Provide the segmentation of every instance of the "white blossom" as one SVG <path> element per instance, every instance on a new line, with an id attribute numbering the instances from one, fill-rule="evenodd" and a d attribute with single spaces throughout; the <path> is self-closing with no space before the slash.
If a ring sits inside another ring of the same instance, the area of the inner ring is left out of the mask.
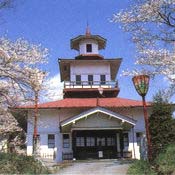
<path id="1" fill-rule="evenodd" d="M 9 107 L 13 107 L 20 104 L 33 100 L 33 95 L 37 89 L 39 92 L 42 88 L 42 83 L 40 80 L 44 78 L 45 72 L 38 68 L 40 64 L 43 64 L 47 62 L 48 50 L 40 46 L 42 45 L 34 45 L 23 39 L 17 39 L 16 41 L 12 41 L 6 38 L 0 38 L 0 111 L 7 112 L 5 116 L 7 121 L 10 120 L 9 115 L 7 111 Z"/>
<path id="2" fill-rule="evenodd" d="M 128 9 L 120 11 L 113 15 L 112 22 L 121 24 L 124 31 L 131 33 L 131 38 L 134 43 L 136 47 L 136 55 L 137 59 L 135 63 L 142 66 L 142 70 L 138 70 L 124 71 L 124 75 L 130 75 L 141 74 L 145 73 L 153 76 L 159 74 L 163 75 L 169 80 L 170 84 L 170 90 L 167 91 L 175 95 L 175 88 L 173 88 L 173 84 L 175 87 L 175 32 L 174 34 L 175 28 L 175 0 L 137 0 L 136 3 L 131 5 Z"/>

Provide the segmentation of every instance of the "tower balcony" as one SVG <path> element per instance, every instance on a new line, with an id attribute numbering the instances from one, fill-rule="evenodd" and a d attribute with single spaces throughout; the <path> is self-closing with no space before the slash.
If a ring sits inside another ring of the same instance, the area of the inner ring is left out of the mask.
<path id="1" fill-rule="evenodd" d="M 64 84 L 64 91 L 63 89 L 64 94 L 64 98 L 98 98 L 96 97 L 103 98 L 115 97 L 117 96 L 119 92 L 118 81 L 65 81 Z"/>

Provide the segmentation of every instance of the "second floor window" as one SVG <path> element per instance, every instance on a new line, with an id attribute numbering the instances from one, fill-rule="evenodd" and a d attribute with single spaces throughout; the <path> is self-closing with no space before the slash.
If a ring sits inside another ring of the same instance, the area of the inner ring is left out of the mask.
<path id="1" fill-rule="evenodd" d="M 92 44 L 87 44 L 86 47 L 86 52 L 92 52 Z"/>
<path id="2" fill-rule="evenodd" d="M 76 75 L 76 85 L 81 85 L 81 75 Z"/>
<path id="3" fill-rule="evenodd" d="M 105 84 L 106 82 L 106 76 L 104 75 L 100 75 L 100 80 L 101 84 Z"/>
<path id="4" fill-rule="evenodd" d="M 91 85 L 93 84 L 93 75 L 88 75 L 88 84 Z"/>

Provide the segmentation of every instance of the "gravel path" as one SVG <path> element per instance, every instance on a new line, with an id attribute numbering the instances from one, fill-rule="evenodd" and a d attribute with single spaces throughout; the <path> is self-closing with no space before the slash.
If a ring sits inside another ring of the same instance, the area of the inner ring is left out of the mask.
<path id="1" fill-rule="evenodd" d="M 100 161 L 94 161 L 80 162 L 76 162 L 72 163 L 72 165 L 66 167 L 58 171 L 60 172 L 56 173 L 59 175 L 125 175 L 129 166 L 129 164 L 120 164 L 120 161 L 108 160 L 102 161 L 98 160 Z"/>

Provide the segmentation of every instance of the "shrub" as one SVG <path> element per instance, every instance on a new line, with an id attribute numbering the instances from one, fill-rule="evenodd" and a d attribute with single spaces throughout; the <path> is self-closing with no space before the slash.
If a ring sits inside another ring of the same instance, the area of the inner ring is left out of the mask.
<path id="1" fill-rule="evenodd" d="M 150 164 L 148 164 L 150 163 L 144 160 L 136 160 L 129 168 L 127 174 L 130 175 L 156 175 L 157 173 L 152 169 L 151 168 Z"/>
<path id="2" fill-rule="evenodd" d="M 0 153 L 0 174 L 47 174 L 49 173 L 47 169 L 48 168 L 43 167 L 41 163 L 33 158 L 32 156 L 27 156 L 14 154 L 4 153 Z"/>
<path id="3" fill-rule="evenodd" d="M 151 136 L 152 150 L 153 159 L 154 159 L 163 151 L 165 151 L 166 147 L 171 144 L 175 143 L 175 119 L 172 118 L 172 108 L 171 110 L 172 105 L 168 103 L 168 100 L 164 99 L 162 92 L 160 92 L 154 96 L 153 106 L 152 109 L 152 113 L 150 117 L 149 118 L 149 127 Z"/>

